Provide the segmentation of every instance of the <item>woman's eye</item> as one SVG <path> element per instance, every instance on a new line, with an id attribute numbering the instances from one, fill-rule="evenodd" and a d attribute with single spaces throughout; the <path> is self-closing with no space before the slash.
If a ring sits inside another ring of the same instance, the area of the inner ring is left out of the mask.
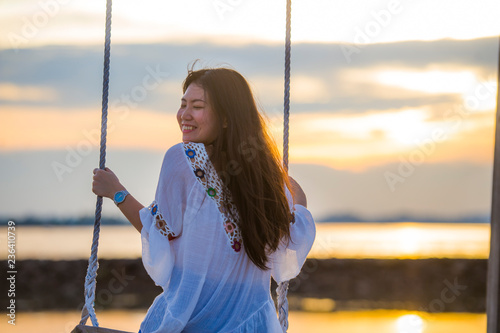
<path id="1" fill-rule="evenodd" d="M 194 109 L 201 109 L 204 107 L 202 106 L 193 106 Z"/>

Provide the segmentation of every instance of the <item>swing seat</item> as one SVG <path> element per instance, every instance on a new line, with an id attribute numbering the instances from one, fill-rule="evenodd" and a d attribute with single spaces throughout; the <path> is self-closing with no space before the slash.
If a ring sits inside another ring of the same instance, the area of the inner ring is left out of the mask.
<path id="1" fill-rule="evenodd" d="M 111 329 L 100 327 L 91 326 L 83 325 L 78 325 L 70 332 L 73 333 L 133 333 L 124 331 Z"/>

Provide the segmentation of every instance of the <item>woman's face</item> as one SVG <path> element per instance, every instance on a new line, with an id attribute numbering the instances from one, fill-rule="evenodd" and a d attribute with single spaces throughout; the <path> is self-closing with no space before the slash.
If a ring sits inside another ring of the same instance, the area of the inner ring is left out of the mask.
<path id="1" fill-rule="evenodd" d="M 218 135 L 218 129 L 216 116 L 208 101 L 208 97 L 202 87 L 192 82 L 188 87 L 184 95 L 181 100 L 181 105 L 177 114 L 177 118 L 182 134 L 182 142 L 190 142 L 203 143 L 207 145 L 214 142 Z"/>

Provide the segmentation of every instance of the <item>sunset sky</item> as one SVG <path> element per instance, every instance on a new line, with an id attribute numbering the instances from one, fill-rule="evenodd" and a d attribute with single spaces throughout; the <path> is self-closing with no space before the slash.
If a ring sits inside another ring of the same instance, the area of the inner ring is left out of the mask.
<path id="1" fill-rule="evenodd" d="M 496 1 L 429 1 L 319 1 L 293 0 L 290 173 L 304 186 L 313 215 L 319 219 L 334 214 L 355 214 L 369 219 L 400 214 L 449 217 L 489 213 L 497 84 L 498 43 L 500 3 Z M 47 216 L 92 216 L 95 203 L 90 188 L 92 170 L 98 163 L 98 137 L 102 75 L 102 46 L 104 38 L 105 1 L 61 0 L 0 1 L 0 184 L 0 217 Z M 181 84 L 190 63 L 200 58 L 200 66 L 230 65 L 247 77 L 268 120 L 277 143 L 282 144 L 283 52 L 285 1 L 241 0 L 141 1 L 121 0 L 113 5 L 110 111 L 107 165 L 115 171 L 128 189 L 145 205 L 152 201 L 162 157 L 167 148 L 181 140 L 175 117 L 181 95 Z M 118 210 L 110 204 L 105 209 L 106 214 L 116 215 Z"/>

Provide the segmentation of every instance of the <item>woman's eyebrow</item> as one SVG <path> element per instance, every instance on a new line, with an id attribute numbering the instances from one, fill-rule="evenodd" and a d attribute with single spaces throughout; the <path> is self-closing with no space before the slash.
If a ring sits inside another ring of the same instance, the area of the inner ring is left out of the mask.
<path id="1" fill-rule="evenodd" d="M 193 102 L 204 102 L 205 104 L 205 100 L 201 99 L 194 99 L 190 101 Z M 181 101 L 186 102 L 188 101 L 184 98 L 182 98 Z"/>

